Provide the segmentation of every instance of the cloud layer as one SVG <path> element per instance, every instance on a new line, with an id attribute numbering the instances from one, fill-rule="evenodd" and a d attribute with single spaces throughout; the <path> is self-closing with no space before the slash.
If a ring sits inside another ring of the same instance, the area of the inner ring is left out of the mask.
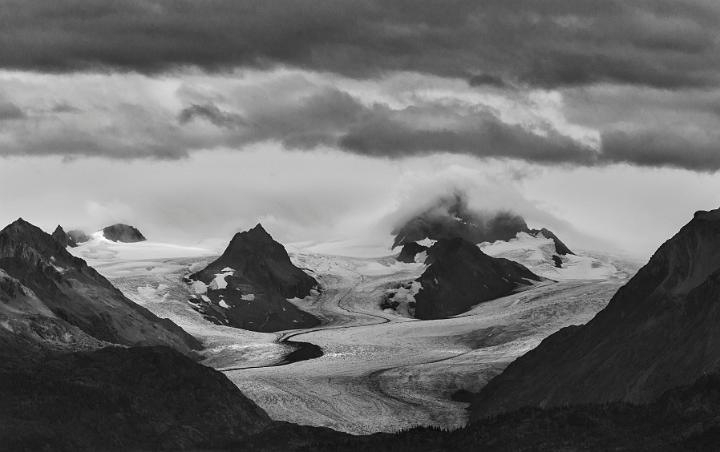
<path id="1" fill-rule="evenodd" d="M 609 85 L 567 89 L 561 92 L 540 90 L 523 91 L 470 88 L 462 81 L 404 73 L 381 79 L 362 81 L 296 70 L 239 72 L 224 76 L 193 74 L 159 78 L 140 75 L 48 75 L 0 74 L 0 124 L 0 156 L 60 155 L 69 158 L 90 156 L 120 159 L 148 158 L 177 160 L 193 152 L 210 149 L 242 150 L 255 143 L 270 143 L 289 150 L 332 149 L 375 158 L 396 159 L 441 153 L 462 154 L 484 159 L 514 159 L 545 165 L 578 166 L 625 164 L 653 167 L 672 167 L 711 172 L 720 169 L 720 90 L 677 91 Z"/>
<path id="2" fill-rule="evenodd" d="M 492 0 L 480 2 L 473 0 L 259 0 L 138 0 L 99 2 L 92 0 L 6 0 L 3 5 L 3 19 L 0 31 L 0 66 L 10 69 L 49 71 L 73 71 L 104 68 L 156 73 L 187 65 L 213 70 L 240 67 L 265 67 L 276 64 L 363 78 L 399 70 L 465 78 L 475 84 L 502 86 L 510 81 L 548 88 L 606 82 L 667 88 L 715 86 L 720 78 L 716 27 L 720 19 L 720 4 L 711 0 L 643 0 L 631 2 L 620 0 L 544 0 Z"/>
<path id="3" fill-rule="evenodd" d="M 713 172 L 720 169 L 720 47 L 716 31 L 720 18 L 720 3 L 712 0 L 567 1 L 505 0 L 299 0 L 168 0 L 100 2 L 89 0 L 9 0 L 4 2 L 0 33 L 0 155 L 180 159 L 198 150 L 224 148 L 242 150 L 255 143 L 267 142 L 288 149 L 328 148 L 376 158 L 394 159 L 440 153 L 464 154 L 486 159 L 516 159 L 545 165 L 580 166 L 623 164 Z"/>

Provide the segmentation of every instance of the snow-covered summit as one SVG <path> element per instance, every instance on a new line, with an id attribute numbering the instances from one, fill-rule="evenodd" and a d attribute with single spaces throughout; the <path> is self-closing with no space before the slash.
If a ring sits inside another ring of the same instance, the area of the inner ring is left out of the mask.
<path id="1" fill-rule="evenodd" d="M 506 241 L 484 242 L 477 245 L 483 252 L 494 257 L 501 257 L 520 263 L 538 275 L 555 280 L 590 279 L 594 280 L 607 279 L 618 273 L 619 269 L 611 263 L 586 255 L 567 254 L 562 256 L 557 254 L 555 241 L 539 232 L 534 235 L 524 232 L 519 232 L 515 238 Z"/>
<path id="2" fill-rule="evenodd" d="M 129 243 L 112 241 L 106 238 L 102 230 L 91 234 L 89 240 L 79 244 L 74 248 L 68 248 L 69 252 L 90 262 L 105 261 L 121 261 L 168 258 L 191 257 L 201 257 L 215 254 L 212 250 L 196 247 L 191 247 L 173 244 L 150 241 L 145 241 Z"/>

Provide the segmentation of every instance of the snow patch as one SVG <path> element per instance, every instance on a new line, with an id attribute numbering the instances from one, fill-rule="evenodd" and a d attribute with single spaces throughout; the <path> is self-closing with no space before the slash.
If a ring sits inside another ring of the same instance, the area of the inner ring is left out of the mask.
<path id="1" fill-rule="evenodd" d="M 403 283 L 395 287 L 385 291 L 385 295 L 381 302 L 381 307 L 384 311 L 389 313 L 394 312 L 402 316 L 412 318 L 414 317 L 415 305 L 416 302 L 415 297 L 422 288 L 422 284 L 418 281 L 412 281 Z"/>
<path id="2" fill-rule="evenodd" d="M 229 267 L 225 267 L 221 272 L 216 274 L 213 280 L 209 285 L 209 289 L 214 290 L 227 289 L 227 284 L 226 277 L 234 275 L 235 270 Z"/>
<path id="3" fill-rule="evenodd" d="M 582 255 L 572 255 L 558 256 L 561 261 L 562 268 L 555 267 L 553 256 L 557 256 L 554 241 L 540 234 L 534 236 L 520 231 L 516 237 L 508 241 L 484 242 L 477 245 L 487 255 L 498 258 L 505 258 L 520 263 L 538 275 L 547 278 L 555 280 L 601 280 L 608 279 L 618 274 L 619 270 L 616 266 L 609 262 L 605 262 L 590 256 Z"/>
<path id="4" fill-rule="evenodd" d="M 230 307 L 224 300 L 220 300 L 219 302 L 219 306 L 226 309 L 230 309 Z"/>
<path id="5" fill-rule="evenodd" d="M 255 294 L 243 294 L 242 296 L 241 294 L 241 299 L 245 301 L 251 301 L 255 300 Z"/>
<path id="6" fill-rule="evenodd" d="M 207 285 L 203 282 L 199 280 L 196 280 L 192 282 L 191 287 L 194 293 L 199 295 L 207 293 L 207 289 L 208 289 Z"/>

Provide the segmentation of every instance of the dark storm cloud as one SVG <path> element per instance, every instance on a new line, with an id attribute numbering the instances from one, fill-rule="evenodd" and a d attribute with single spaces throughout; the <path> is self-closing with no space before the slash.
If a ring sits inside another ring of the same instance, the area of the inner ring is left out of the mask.
<path id="1" fill-rule="evenodd" d="M 550 129 L 543 135 L 531 132 L 521 126 L 504 123 L 489 112 L 485 112 L 469 116 L 461 116 L 456 123 L 449 127 L 439 127 L 435 128 L 414 124 L 413 112 L 408 110 L 392 112 L 386 109 L 376 108 L 373 114 L 367 116 L 364 122 L 350 127 L 350 131 L 340 139 L 339 144 L 342 148 L 365 155 L 393 157 L 393 158 L 442 152 L 466 154 L 481 157 L 512 158 L 541 163 L 588 163 L 593 161 L 596 153 L 591 149 L 568 137 Z M 439 118 L 448 116 L 452 113 L 437 107 L 427 107 L 431 112 Z"/>
<path id="2" fill-rule="evenodd" d="M 5 0 L 0 18 L 0 61 L 1 67 L 46 71 L 71 71 L 104 68 L 114 68 L 151 73 L 191 64 L 209 70 L 246 66 L 262 67 L 277 64 L 334 72 L 355 77 L 375 76 L 398 69 L 469 79 L 469 83 L 499 85 L 504 79 L 548 87 L 580 85 L 604 81 L 661 87 L 706 86 L 717 85 L 720 66 L 716 29 L 720 19 L 720 3 L 708 0 L 643 0 L 631 2 L 616 0 L 537 1 L 533 0 L 307 0 L 141 0 L 102 2 L 91 0 Z"/>
<path id="3" fill-rule="evenodd" d="M 472 86 L 488 86 L 498 88 L 504 88 L 509 85 L 501 78 L 494 75 L 488 74 L 479 74 L 469 78 L 468 83 Z"/>
<path id="4" fill-rule="evenodd" d="M 609 162 L 628 163 L 635 165 L 654 167 L 671 167 L 688 169 L 703 172 L 712 172 L 720 170 L 720 134 L 716 133 L 706 134 L 700 131 L 686 135 L 665 130 L 651 129 L 632 132 L 609 132 L 603 135 L 603 158 Z"/>

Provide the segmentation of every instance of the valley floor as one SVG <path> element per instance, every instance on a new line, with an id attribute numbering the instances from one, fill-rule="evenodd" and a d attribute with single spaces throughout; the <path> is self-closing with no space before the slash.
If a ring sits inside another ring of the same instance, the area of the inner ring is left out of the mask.
<path id="1" fill-rule="evenodd" d="M 449 428 L 462 426 L 466 423 L 465 403 L 451 400 L 451 395 L 459 389 L 477 391 L 516 357 L 535 347 L 544 337 L 567 325 L 585 323 L 604 307 L 614 293 L 626 280 L 628 272 L 620 272 L 604 280 L 574 280 L 541 283 L 523 292 L 479 305 L 469 312 L 449 319 L 426 321 L 413 320 L 381 309 L 379 304 L 385 290 L 393 284 L 417 278 L 424 268 L 419 264 L 399 264 L 392 258 L 366 259 L 296 253 L 292 258 L 296 265 L 313 273 L 324 288 L 318 297 L 292 301 L 298 306 L 322 319 L 324 324 L 316 328 L 275 333 L 259 333 L 215 325 L 205 320 L 186 303 L 190 293 L 180 278 L 212 258 L 121 259 L 89 260 L 90 264 L 107 277 L 130 298 L 162 317 L 170 318 L 206 345 L 203 363 L 223 371 L 246 395 L 254 400 L 275 419 L 306 425 L 323 426 L 355 434 L 394 431 L 420 425 L 429 425 Z M 315 344 L 323 349 L 323 357 L 277 366 L 293 348 L 280 342 L 286 339 Z"/>

